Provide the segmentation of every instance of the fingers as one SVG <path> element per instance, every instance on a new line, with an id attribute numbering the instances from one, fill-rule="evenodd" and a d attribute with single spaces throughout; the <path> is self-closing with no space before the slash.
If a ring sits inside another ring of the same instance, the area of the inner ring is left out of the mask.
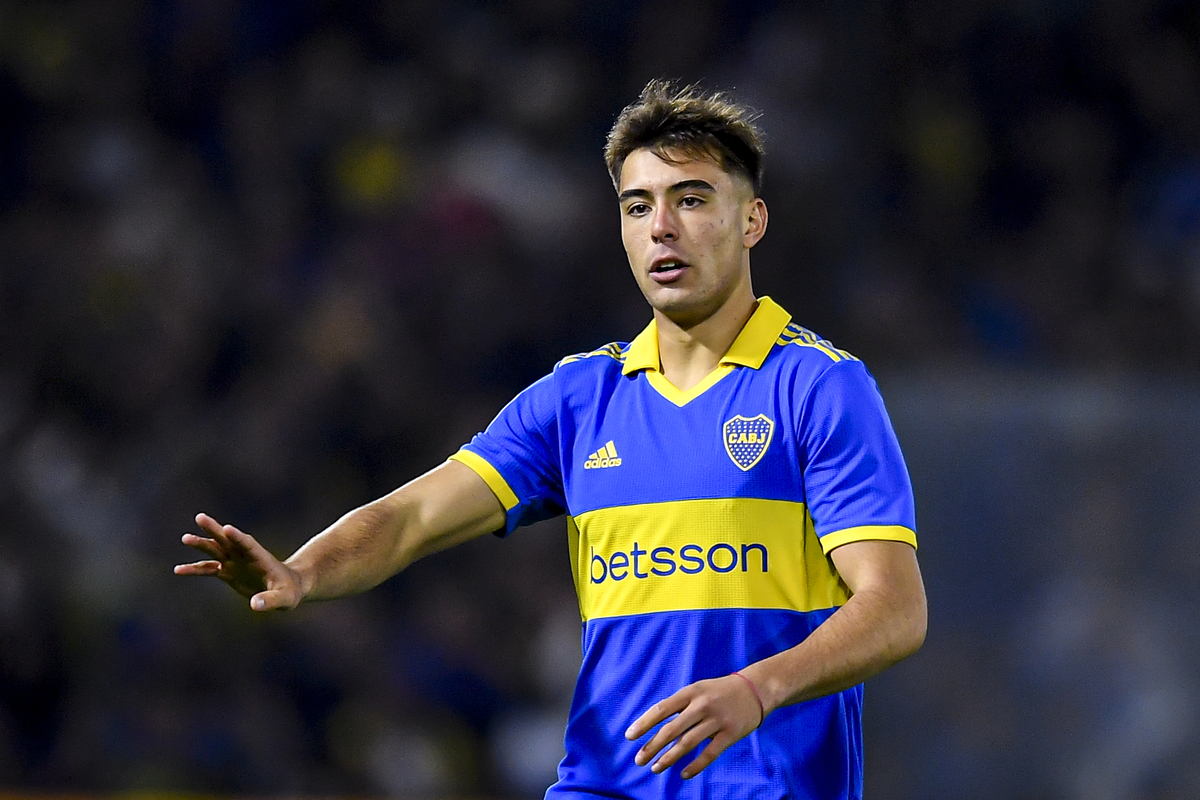
<path id="1" fill-rule="evenodd" d="M 656 704 L 649 709 L 630 726 L 625 733 L 626 739 L 631 741 L 639 738 L 655 726 L 672 715 L 682 711 L 688 703 L 680 697 L 681 691 L 676 694 Z"/>
<path id="2" fill-rule="evenodd" d="M 200 552 L 208 558 L 189 564 L 179 564 L 174 571 L 179 575 L 215 577 L 225 582 L 240 594 L 248 598 L 266 590 L 277 589 L 280 581 L 287 582 L 291 576 L 282 573 L 283 565 L 252 537 L 230 525 L 223 525 L 211 516 L 202 513 L 196 515 L 195 520 L 203 535 L 184 533 L 182 543 Z M 280 596 L 266 598 L 264 609 L 292 607 L 298 603 L 294 592 L 285 592 Z"/>
<path id="3" fill-rule="evenodd" d="M 198 526 L 213 538 L 208 538 L 191 533 L 182 534 L 182 544 L 200 551 L 211 559 L 190 564 L 181 564 L 174 569 L 175 574 L 190 575 L 219 576 L 222 564 L 230 559 L 231 554 L 244 548 L 243 544 L 230 536 L 230 532 L 245 536 L 231 526 L 223 526 L 214 519 L 203 513 L 197 515 L 195 519 Z"/>
<path id="4" fill-rule="evenodd" d="M 241 559 L 250 560 L 272 560 L 270 554 L 251 536 L 230 525 L 223 525 L 208 515 L 201 513 L 195 517 L 197 525 L 212 538 L 207 538 L 188 533 L 183 535 L 182 542 L 186 545 L 202 551 L 213 559 L 223 562 L 228 562 Z"/>
<path id="5" fill-rule="evenodd" d="M 201 561 L 187 564 L 175 565 L 173 572 L 177 575 L 186 575 L 215 576 L 220 572 L 220 561 Z"/>
<path id="6" fill-rule="evenodd" d="M 645 715 L 639 719 L 639 723 L 644 721 L 643 732 L 672 714 L 679 713 L 675 718 L 661 727 L 650 740 L 641 747 L 635 756 L 635 763 L 641 766 L 646 764 L 668 744 L 676 739 L 699 721 L 699 714 L 693 710 L 688 714 L 688 702 L 677 694 L 656 705 Z M 629 735 L 635 730 L 632 726 L 625 736 L 630 739 L 638 737 Z"/>
<path id="7" fill-rule="evenodd" d="M 187 533 L 182 536 L 182 543 L 201 551 L 214 559 L 220 560 L 224 555 L 224 551 L 215 540 L 202 537 Z"/>
<path id="8" fill-rule="evenodd" d="M 672 765 L 703 742 L 718 733 L 721 728 L 720 723 L 712 718 L 702 718 L 692 725 L 683 727 L 653 749 L 656 751 L 674 739 L 675 743 L 658 758 L 651 767 L 651 772 L 660 773 Z M 640 751 L 634 762 L 643 765 L 649 760 L 650 756 Z M 682 776 L 690 778 L 690 773 Z"/>
<path id="9" fill-rule="evenodd" d="M 204 532 L 208 533 L 224 553 L 247 553 L 258 543 L 251 536 L 230 525 L 223 525 L 213 518 L 200 512 L 195 519 L 197 524 Z"/>
<path id="10" fill-rule="evenodd" d="M 738 739 L 723 733 L 721 735 L 715 736 L 706 748 L 690 763 L 682 770 L 681 777 L 686 780 L 696 775 L 710 764 L 726 749 Z"/>
<path id="11" fill-rule="evenodd" d="M 758 702 L 738 679 L 728 677 L 697 682 L 688 686 L 652 707 L 626 730 L 626 739 L 636 739 L 674 714 L 635 754 L 635 763 L 641 767 L 653 761 L 651 769 L 655 774 L 666 770 L 707 740 L 711 740 L 708 745 L 681 773 L 683 779 L 691 778 L 705 768 L 726 749 L 759 726 L 761 718 Z"/>
<path id="12" fill-rule="evenodd" d="M 230 525 L 224 525 L 221 530 L 222 535 L 229 551 L 250 558 L 257 559 L 270 554 L 253 537 Z"/>
<path id="13" fill-rule="evenodd" d="M 197 526 L 214 538 L 219 540 L 221 536 L 223 526 L 213 518 L 203 513 L 198 513 L 195 518 Z"/>

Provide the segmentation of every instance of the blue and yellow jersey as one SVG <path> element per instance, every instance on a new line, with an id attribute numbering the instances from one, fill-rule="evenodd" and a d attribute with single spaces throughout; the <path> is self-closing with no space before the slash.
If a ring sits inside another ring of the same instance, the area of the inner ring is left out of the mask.
<path id="1" fill-rule="evenodd" d="M 566 731 L 566 756 L 547 798 L 859 798 L 862 778 L 861 687 L 776 710 L 755 732 L 726 750 L 711 766 L 687 782 L 678 775 L 691 756 L 658 775 L 633 763 L 640 742 L 627 742 L 622 734 L 648 707 L 694 681 L 721 676 L 798 644 L 849 598 L 828 554 L 834 547 L 860 540 L 894 540 L 916 545 L 912 491 L 903 458 L 874 381 L 859 360 L 795 324 L 771 298 L 763 298 L 716 370 L 696 387 L 681 392 L 661 375 L 654 323 L 630 342 L 563 359 L 552 372 L 512 400 L 488 427 L 453 457 L 481 475 L 508 511 L 505 534 L 524 524 L 566 513 L 572 565 L 583 623 L 583 660 Z"/>

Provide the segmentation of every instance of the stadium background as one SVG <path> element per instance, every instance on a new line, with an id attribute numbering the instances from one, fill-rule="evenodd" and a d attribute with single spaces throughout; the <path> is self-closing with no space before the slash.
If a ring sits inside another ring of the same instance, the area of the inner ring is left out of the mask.
<path id="1" fill-rule="evenodd" d="M 0 790 L 73 795 L 539 797 L 556 759 L 579 643 L 561 522 L 436 556 L 365 597 L 262 619 L 218 583 L 173 578 L 169 567 L 190 555 L 177 541 L 199 509 L 240 525 L 283 554 L 344 512 L 439 462 L 562 355 L 634 335 L 648 318 L 620 251 L 615 205 L 599 155 L 607 126 L 650 76 L 727 88 L 765 113 L 771 231 L 754 255 L 755 284 L 807 325 L 863 358 L 879 378 L 913 471 L 932 624 L 924 651 L 867 687 L 868 797 L 909 799 L 1200 798 L 1200 593 L 1200 102 L 1200 4 L 1178 0 L 1049 0 L 786 2 L 520 0 L 516 2 L 271 0 L 1 0 L 0 5 L 0 719 Z"/>

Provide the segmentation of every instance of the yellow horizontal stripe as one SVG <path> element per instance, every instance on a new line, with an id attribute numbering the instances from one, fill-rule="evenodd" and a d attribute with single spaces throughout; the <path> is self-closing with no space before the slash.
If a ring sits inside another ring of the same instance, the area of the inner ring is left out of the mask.
<path id="1" fill-rule="evenodd" d="M 826 554 L 835 548 L 851 542 L 860 541 L 877 540 L 906 542 L 916 549 L 917 543 L 915 532 L 905 526 L 860 526 L 841 530 L 827 534 L 820 539 L 821 545 Z"/>
<path id="2" fill-rule="evenodd" d="M 464 464 L 473 470 L 484 480 L 507 512 L 518 505 L 518 498 L 498 471 L 486 460 L 472 451 L 463 449 L 450 456 L 449 460 L 457 461 Z"/>
<path id="3" fill-rule="evenodd" d="M 821 547 L 804 504 L 751 498 L 731 498 L 622 506 L 587 512 L 569 520 L 570 553 L 583 619 L 683 610 L 733 608 L 765 608 L 810 611 L 841 606 L 850 595 Z"/>

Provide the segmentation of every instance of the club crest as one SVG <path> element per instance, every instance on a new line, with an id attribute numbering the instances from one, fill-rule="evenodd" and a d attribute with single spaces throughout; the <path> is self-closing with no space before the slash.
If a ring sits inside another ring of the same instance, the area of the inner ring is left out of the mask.
<path id="1" fill-rule="evenodd" d="M 772 438 L 774 423 L 762 413 L 752 418 L 737 415 L 723 424 L 722 435 L 725 448 L 732 461 L 743 471 L 748 471 L 762 458 Z"/>

